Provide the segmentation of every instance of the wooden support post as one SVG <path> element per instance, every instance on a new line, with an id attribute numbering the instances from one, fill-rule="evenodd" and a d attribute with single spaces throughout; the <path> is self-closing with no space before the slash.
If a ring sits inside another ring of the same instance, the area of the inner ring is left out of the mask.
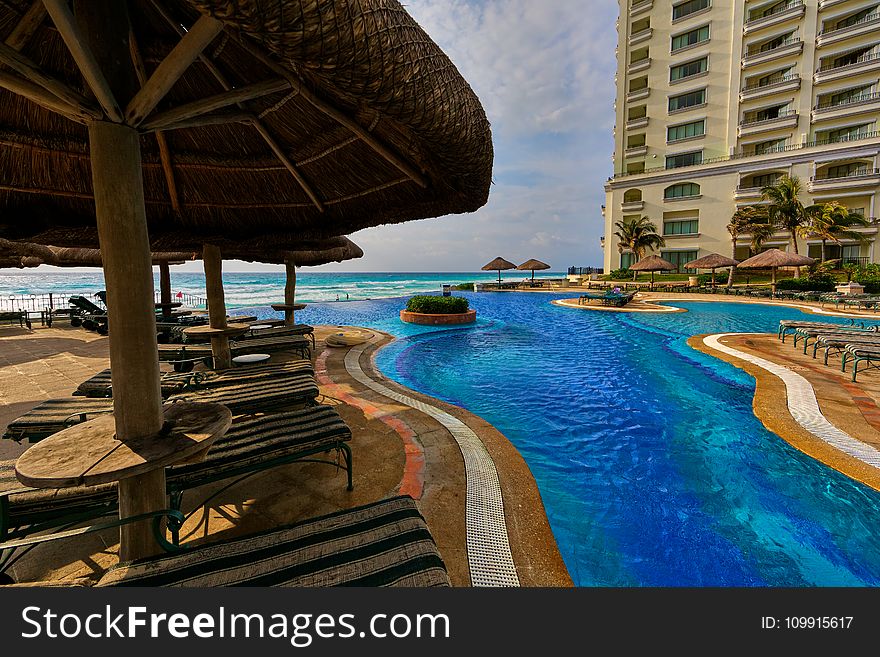
<path id="1" fill-rule="evenodd" d="M 203 247 L 203 263 L 205 272 L 209 322 L 212 328 L 223 329 L 227 327 L 225 301 L 222 280 L 222 257 L 219 247 L 205 243 Z M 228 337 L 224 335 L 211 338 L 212 351 L 214 362 L 214 368 L 218 370 L 229 369 L 232 365 Z"/>
<path id="2" fill-rule="evenodd" d="M 172 310 L 170 306 L 171 302 L 171 293 L 170 266 L 167 260 L 159 261 L 160 285 L 160 302 L 163 304 L 162 309 L 163 319 L 170 320 L 172 315 Z"/>
<path id="3" fill-rule="evenodd" d="M 284 296 L 284 303 L 292 308 L 285 310 L 285 324 L 291 326 L 295 324 L 294 313 L 292 307 L 295 301 L 296 276 L 295 263 L 292 253 L 286 253 L 285 258 L 286 278 Z"/>
<path id="4" fill-rule="evenodd" d="M 152 266 L 146 219 L 139 133 L 129 126 L 102 121 L 89 124 L 90 158 L 98 232 L 108 296 L 111 371 L 116 432 L 120 440 L 157 434 L 162 429 L 163 417 L 155 320 Z M 111 0 L 78 0 L 75 4 L 76 16 L 85 46 L 91 50 L 115 97 L 123 102 L 132 96 L 137 83 L 128 54 L 127 38 L 130 28 L 127 4 Z M 124 517 L 167 508 L 164 467 L 119 482 L 119 514 Z M 123 561 L 152 555 L 161 551 L 153 535 L 151 521 L 123 525 L 120 529 L 120 557 Z"/>
<path id="5" fill-rule="evenodd" d="M 144 204 L 139 136 L 136 130 L 126 126 L 105 122 L 93 122 L 89 127 L 92 175 L 98 231 L 107 290 L 113 399 L 117 435 L 120 440 L 156 434 L 161 430 L 163 416 L 156 332 L 151 258 Z M 163 468 L 154 472 L 119 482 L 120 518 L 167 507 Z M 160 551 L 148 522 L 123 525 L 120 529 L 120 560 L 125 560 L 151 555 Z"/>
<path id="6" fill-rule="evenodd" d="M 19 52 L 25 46 L 43 21 L 46 15 L 46 10 L 41 0 L 33 0 L 31 5 L 20 21 L 6 39 L 4 43 Z"/>

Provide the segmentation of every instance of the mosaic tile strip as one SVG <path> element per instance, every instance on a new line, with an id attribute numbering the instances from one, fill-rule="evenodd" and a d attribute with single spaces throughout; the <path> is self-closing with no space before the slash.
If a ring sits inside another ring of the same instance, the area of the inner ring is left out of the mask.
<path id="1" fill-rule="evenodd" d="M 390 388 L 368 376 L 360 366 L 360 357 L 372 343 L 366 343 L 350 350 L 345 356 L 345 367 L 352 378 L 373 391 L 426 414 L 438 421 L 452 434 L 460 449 L 464 460 L 466 476 L 466 540 L 471 581 L 474 587 L 489 587 L 520 586 L 510 547 L 503 506 L 502 493 L 494 463 L 479 437 L 465 424 L 447 412 Z"/>

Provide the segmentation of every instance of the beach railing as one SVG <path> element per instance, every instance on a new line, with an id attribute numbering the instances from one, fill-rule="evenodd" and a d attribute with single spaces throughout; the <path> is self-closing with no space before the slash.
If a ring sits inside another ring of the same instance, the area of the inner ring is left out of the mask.
<path id="1" fill-rule="evenodd" d="M 83 296 L 102 305 L 104 304 L 94 293 L 70 292 L 62 291 L 60 292 L 49 292 L 25 294 L 0 295 L 0 311 L 24 311 L 35 312 L 51 309 L 68 308 L 68 301 L 71 296 Z M 188 307 L 197 308 L 205 308 L 207 304 L 206 298 L 187 293 L 176 293 L 172 295 L 172 299 Z M 156 290 L 155 295 L 156 302 L 160 301 L 160 293 Z"/>
<path id="2" fill-rule="evenodd" d="M 174 292 L 172 295 L 172 301 L 182 303 L 184 306 L 192 308 L 207 308 L 207 299 L 203 297 L 188 293 L 178 292 Z M 156 303 L 160 301 L 160 291 L 156 290 L 154 294 Z"/>

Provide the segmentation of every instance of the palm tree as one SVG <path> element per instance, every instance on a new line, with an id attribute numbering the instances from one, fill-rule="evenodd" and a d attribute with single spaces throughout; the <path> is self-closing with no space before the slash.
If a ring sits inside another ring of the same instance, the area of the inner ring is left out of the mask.
<path id="1" fill-rule="evenodd" d="M 665 245 L 665 240 L 657 231 L 657 227 L 647 216 L 619 221 L 614 224 L 618 230 L 613 234 L 618 240 L 618 251 L 622 254 L 625 248 L 630 250 L 634 255 L 637 262 L 642 259 L 647 249 L 655 250 Z M 634 272 L 634 281 L 637 277 L 639 272 Z"/>
<path id="2" fill-rule="evenodd" d="M 857 226 L 865 226 L 869 224 L 862 216 L 855 213 L 851 214 L 846 206 L 835 200 L 827 203 L 813 205 L 806 208 L 807 222 L 798 229 L 799 235 L 806 238 L 817 238 L 821 240 L 821 261 L 826 261 L 826 243 L 830 240 L 840 245 L 840 239 L 854 240 L 860 243 L 865 239 L 862 234 L 848 229 Z"/>
<path id="3" fill-rule="evenodd" d="M 797 236 L 799 228 L 808 221 L 806 210 L 799 198 L 802 187 L 800 179 L 795 176 L 783 176 L 774 184 L 768 185 L 762 188 L 762 199 L 769 202 L 767 209 L 770 223 L 788 232 L 793 253 L 798 254 Z M 800 267 L 798 267 L 795 274 L 799 276 Z"/>
<path id="4" fill-rule="evenodd" d="M 776 228 L 770 223 L 768 210 L 767 206 L 744 206 L 735 212 L 727 226 L 727 230 L 731 236 L 732 248 L 732 256 L 735 260 L 738 238 L 745 233 L 751 235 L 751 240 L 748 251 L 759 249 L 762 243 L 773 235 Z M 727 285 L 728 291 L 733 285 L 735 267 L 730 267 Z"/>

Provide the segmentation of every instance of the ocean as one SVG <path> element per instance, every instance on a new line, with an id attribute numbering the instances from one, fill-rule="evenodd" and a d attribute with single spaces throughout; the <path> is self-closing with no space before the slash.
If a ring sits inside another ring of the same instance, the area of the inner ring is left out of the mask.
<path id="1" fill-rule="evenodd" d="M 443 284 L 455 284 L 471 282 L 490 282 L 497 279 L 497 272 L 457 273 L 324 273 L 297 272 L 297 300 L 306 303 L 333 301 L 374 299 L 407 296 L 415 294 L 440 292 Z M 75 294 L 93 294 L 105 288 L 103 273 L 68 271 L 63 272 L 13 271 L 0 272 L 0 296 L 53 293 L 57 297 Z M 223 273 L 226 307 L 241 307 L 262 306 L 282 302 L 285 277 L 284 272 L 255 272 L 251 273 Z M 186 295 L 205 296 L 205 281 L 203 273 L 177 273 L 171 268 L 172 295 L 182 292 Z M 518 281 L 531 277 L 529 272 L 511 271 L 502 273 L 502 281 Z M 565 273 L 536 272 L 535 278 L 563 278 Z M 159 285 L 157 272 L 154 276 L 156 289 Z"/>

